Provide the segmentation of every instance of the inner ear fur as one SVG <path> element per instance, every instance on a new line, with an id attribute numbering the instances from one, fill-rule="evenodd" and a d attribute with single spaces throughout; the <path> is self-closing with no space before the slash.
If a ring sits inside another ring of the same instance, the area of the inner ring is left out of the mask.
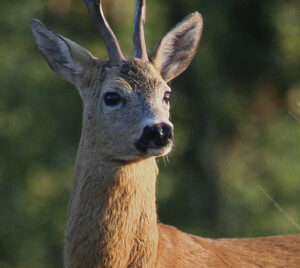
<path id="1" fill-rule="evenodd" d="M 197 12 L 194 12 L 186 17 L 165 35 L 155 48 L 149 53 L 149 58 L 152 63 L 157 71 L 159 71 L 166 82 L 169 82 L 180 74 L 188 67 L 192 60 L 197 50 L 201 35 L 203 26 L 203 22 L 201 14 Z"/>

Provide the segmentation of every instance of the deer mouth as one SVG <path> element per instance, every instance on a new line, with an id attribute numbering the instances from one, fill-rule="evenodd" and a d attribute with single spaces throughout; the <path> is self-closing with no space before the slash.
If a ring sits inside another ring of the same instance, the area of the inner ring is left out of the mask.
<path id="1" fill-rule="evenodd" d="M 156 156 L 160 156 L 158 157 L 164 156 L 170 153 L 172 149 L 172 144 L 168 145 L 170 146 L 166 146 L 162 148 L 148 148 L 146 153 L 147 155 Z"/>
<path id="2" fill-rule="evenodd" d="M 154 142 L 154 141 L 150 139 L 150 140 L 146 138 L 143 136 L 136 142 L 135 143 L 135 147 L 137 150 L 139 152 L 145 155 L 163 156 L 164 155 L 168 154 L 172 149 L 174 143 L 174 139 L 172 134 L 166 141 L 162 142 Z"/>
<path id="3" fill-rule="evenodd" d="M 140 142 L 139 141 L 135 143 L 135 146 L 139 153 L 142 153 L 143 155 L 154 156 L 162 156 L 166 155 L 171 152 L 173 145 L 173 141 L 171 141 L 166 145 L 161 147 L 157 147 L 152 145 L 146 146 Z"/>

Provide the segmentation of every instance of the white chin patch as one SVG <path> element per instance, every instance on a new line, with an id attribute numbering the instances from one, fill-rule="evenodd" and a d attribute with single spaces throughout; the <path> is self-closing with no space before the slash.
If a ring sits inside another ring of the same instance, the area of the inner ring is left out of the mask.
<path id="1" fill-rule="evenodd" d="M 170 146 L 159 149 L 155 148 L 151 148 L 147 149 L 147 153 L 146 153 L 147 155 L 160 156 L 164 156 L 170 153 L 172 149 L 172 148 L 171 144 Z"/>

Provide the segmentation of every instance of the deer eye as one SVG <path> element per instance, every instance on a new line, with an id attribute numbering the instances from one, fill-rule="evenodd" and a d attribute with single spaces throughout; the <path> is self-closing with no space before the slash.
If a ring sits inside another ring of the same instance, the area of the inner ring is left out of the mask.
<path id="1" fill-rule="evenodd" d="M 115 106 L 119 104 L 120 104 L 121 100 L 121 96 L 116 92 L 108 92 L 104 94 L 104 101 L 107 106 Z"/>
<path id="2" fill-rule="evenodd" d="M 171 93 L 172 92 L 168 91 L 164 93 L 163 101 L 168 104 L 169 104 L 170 100 L 170 95 Z"/>

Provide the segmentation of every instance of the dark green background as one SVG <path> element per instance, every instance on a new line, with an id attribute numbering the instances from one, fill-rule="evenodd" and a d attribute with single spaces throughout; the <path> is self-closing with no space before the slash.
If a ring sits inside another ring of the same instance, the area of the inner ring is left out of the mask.
<path id="1" fill-rule="evenodd" d="M 148 0 L 148 14 L 146 28 L 148 47 L 153 47 L 167 30 L 188 14 L 196 10 L 202 13 L 204 20 L 204 29 L 199 51 L 189 69 L 172 83 L 172 120 L 175 125 L 177 146 L 169 158 L 169 162 L 159 161 L 161 171 L 158 186 L 158 204 L 160 220 L 194 234 L 212 237 L 237 237 L 270 235 L 297 232 L 296 228 L 290 222 L 259 189 L 261 185 L 284 209 L 296 222 L 300 223 L 300 145 L 300 120 L 300 36 L 299 7 L 297 1 L 271 0 Z M 81 102 L 75 88 L 58 78 L 50 69 L 37 49 L 29 28 L 29 18 L 38 17 L 52 29 L 86 47 L 96 56 L 106 57 L 105 49 L 91 22 L 83 2 L 78 0 L 2 0 L 0 6 L 0 268 L 19 268 L 62 267 L 63 234 L 67 203 L 71 185 L 76 152 L 79 140 L 81 124 Z M 131 31 L 134 9 L 134 0 L 105 0 L 104 5 L 106 14 L 114 29 L 127 56 L 132 55 Z"/>

